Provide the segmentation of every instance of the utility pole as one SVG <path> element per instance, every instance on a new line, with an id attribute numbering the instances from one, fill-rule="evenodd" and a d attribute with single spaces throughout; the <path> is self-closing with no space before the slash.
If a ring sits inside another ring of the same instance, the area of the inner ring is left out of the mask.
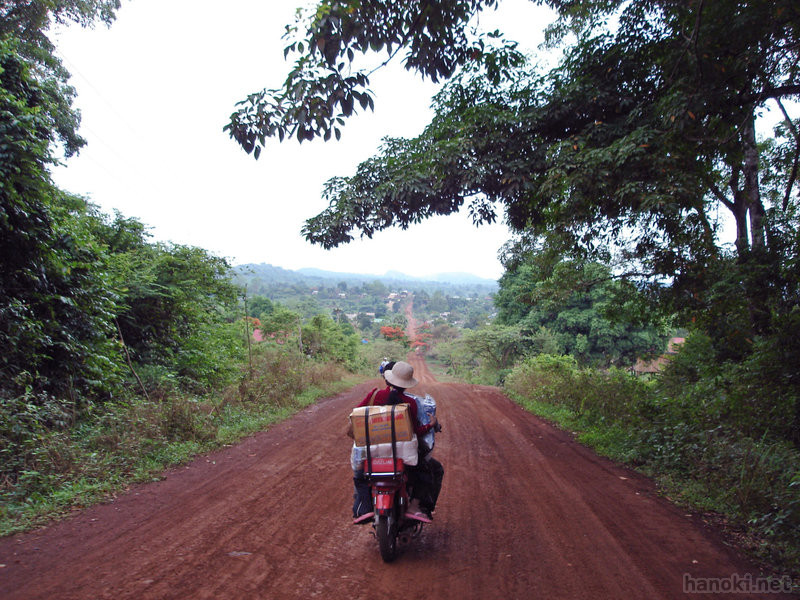
<path id="1" fill-rule="evenodd" d="M 252 358 L 251 343 L 249 329 L 249 317 L 247 305 L 247 284 L 244 287 L 244 301 L 245 321 L 246 337 L 248 350 L 249 368 L 249 378 L 252 379 L 253 371 L 252 362 Z"/>

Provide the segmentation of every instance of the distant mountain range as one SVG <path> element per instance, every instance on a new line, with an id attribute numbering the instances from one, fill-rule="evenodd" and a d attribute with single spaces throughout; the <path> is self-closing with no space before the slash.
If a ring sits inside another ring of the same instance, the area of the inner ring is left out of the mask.
<path id="1" fill-rule="evenodd" d="M 350 282 L 370 282 L 378 280 L 385 284 L 407 287 L 403 284 L 440 284 L 458 286 L 478 286 L 497 289 L 497 281 L 480 277 L 466 273 L 443 273 L 426 277 L 415 277 L 396 271 L 389 271 L 383 275 L 349 273 L 329 271 L 313 268 L 303 268 L 296 270 L 285 269 L 264 263 L 252 264 L 235 265 L 234 269 L 241 278 L 257 277 L 263 280 L 279 283 L 292 283 L 303 282 L 310 285 L 328 283 L 332 280 Z"/>
<path id="2" fill-rule="evenodd" d="M 391 281 L 428 282 L 449 283 L 457 285 L 472 284 L 496 286 L 497 282 L 491 279 L 482 278 L 468 273 L 442 273 L 425 277 L 411 276 L 398 271 L 391 270 L 382 275 L 357 274 L 328 271 L 312 268 L 300 268 L 296 272 L 306 275 L 332 279 L 354 279 L 372 281 L 372 280 Z"/>

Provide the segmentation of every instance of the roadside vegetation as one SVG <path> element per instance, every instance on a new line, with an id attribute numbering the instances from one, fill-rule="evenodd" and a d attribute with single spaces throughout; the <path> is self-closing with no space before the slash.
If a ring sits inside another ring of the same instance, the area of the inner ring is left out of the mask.
<path id="1" fill-rule="evenodd" d="M 743 341 L 733 326 L 747 323 L 747 308 L 736 295 L 717 296 L 715 309 L 692 318 L 680 310 L 670 314 L 654 309 L 644 292 L 615 280 L 606 266 L 543 253 L 537 248 L 518 243 L 505 248 L 506 271 L 495 299 L 498 312 L 496 320 L 476 330 L 455 330 L 452 338 L 433 341 L 428 356 L 449 374 L 473 383 L 501 386 L 520 405 L 570 431 L 600 453 L 630 465 L 655 478 L 666 496 L 704 514 L 727 531 L 737 544 L 776 569 L 798 576 L 800 569 L 800 452 L 796 440 L 796 414 L 800 393 L 796 380 L 797 341 L 787 339 L 788 330 L 778 328 L 770 334 Z M 674 323 L 687 324 L 685 329 L 676 329 Z"/>
<path id="2" fill-rule="evenodd" d="M 15 459 L 21 469 L 16 473 L 4 466 L 4 483 L 0 497 L 0 535 L 6 535 L 40 525 L 65 512 L 113 497 L 135 483 L 160 479 L 165 469 L 192 459 L 198 455 L 228 445 L 284 419 L 321 398 L 351 387 L 358 379 L 338 365 L 312 362 L 298 353 L 282 348 L 261 346 L 254 352 L 252 376 L 244 363 L 230 383 L 200 396 L 166 383 L 150 388 L 148 397 L 137 394 L 133 381 L 118 398 L 77 417 L 74 424 L 65 427 L 41 425 L 25 442 L 26 453 L 13 456 L 14 447 L 6 442 L 4 456 Z"/>
<path id="3" fill-rule="evenodd" d="M 561 55 L 546 72 L 500 33 L 471 32 L 470 21 L 495 0 L 444 1 L 436 11 L 424 3 L 343 3 L 326 0 L 288 29 L 294 66 L 282 88 L 253 94 L 237 106 L 226 131 L 256 159 L 268 137 L 303 140 L 339 138 L 345 119 L 374 104 L 360 61 L 349 78 L 339 76 L 357 55 L 406 52 L 406 65 L 443 85 L 433 102 L 433 120 L 416 139 L 390 139 L 351 176 L 332 179 L 322 193 L 329 207 L 305 223 L 304 236 L 326 248 L 467 207 L 476 224 L 494 222 L 501 213 L 516 236 L 501 253 L 505 271 L 492 301 L 482 287 L 448 295 L 439 289 L 391 290 L 376 282 L 311 286 L 295 281 L 265 287 L 265 268 L 250 280 L 204 249 L 150 241 L 145 224 L 119 214 L 111 216 L 52 184 L 48 169 L 83 146 L 68 74 L 47 34 L 52 23 L 111 23 L 120 0 L 46 2 L 0 2 L 0 534 L 20 530 L 59 511 L 97 500 L 201 452 L 232 442 L 363 376 L 374 377 L 378 362 L 417 349 L 455 378 L 504 387 L 520 404 L 578 433 L 580 440 L 655 477 L 670 497 L 719 516 L 747 547 L 779 569 L 800 574 L 800 120 L 795 116 L 800 86 L 800 11 L 795 0 L 689 2 L 545 1 L 556 14 L 545 41 Z M 420 325 L 411 336 L 403 307 L 411 298 Z M 635 366 L 657 359 L 659 367 L 646 376 Z M 669 338 L 682 338 L 676 352 L 667 356 Z"/>

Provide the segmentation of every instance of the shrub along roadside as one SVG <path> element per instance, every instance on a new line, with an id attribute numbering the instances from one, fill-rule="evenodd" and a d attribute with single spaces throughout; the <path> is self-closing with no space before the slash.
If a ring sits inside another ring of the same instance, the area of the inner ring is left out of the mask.
<path id="1" fill-rule="evenodd" d="M 722 515 L 731 532 L 738 531 L 739 545 L 779 570 L 797 576 L 800 572 L 800 451 L 787 442 L 765 433 L 759 437 L 744 435 L 734 419 L 704 418 L 693 394 L 688 390 L 681 396 L 666 396 L 659 381 L 644 381 L 617 370 L 580 369 L 572 357 L 540 355 L 518 364 L 506 378 L 505 388 L 510 397 L 527 409 L 563 427 L 578 433 L 578 439 L 608 457 L 630 464 L 655 479 L 665 493 L 679 502 L 695 509 Z M 705 389 L 707 396 L 721 391 Z"/>
<path id="2" fill-rule="evenodd" d="M 339 366 L 310 361 L 294 351 L 283 348 L 264 348 L 255 359 L 252 379 L 245 372 L 239 383 L 212 395 L 197 397 L 171 391 L 145 399 L 139 396 L 105 405 L 102 410 L 71 429 L 55 430 L 39 437 L 35 460 L 13 485 L 0 486 L 0 535 L 7 535 L 40 525 L 72 508 L 82 507 L 108 498 L 120 492 L 132 483 L 159 479 L 164 468 L 188 461 L 197 454 L 231 444 L 246 436 L 287 418 L 318 399 L 346 389 L 357 382 Z"/>

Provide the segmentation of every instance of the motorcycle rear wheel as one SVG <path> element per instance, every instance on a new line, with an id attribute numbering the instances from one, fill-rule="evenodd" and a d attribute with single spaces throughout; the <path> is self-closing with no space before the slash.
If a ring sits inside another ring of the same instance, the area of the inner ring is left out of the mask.
<path id="1" fill-rule="evenodd" d="M 376 527 L 376 535 L 378 540 L 381 556 L 384 562 L 391 562 L 397 557 L 397 522 L 393 519 L 390 520 L 388 516 L 384 515 L 380 515 L 377 520 Z"/>

